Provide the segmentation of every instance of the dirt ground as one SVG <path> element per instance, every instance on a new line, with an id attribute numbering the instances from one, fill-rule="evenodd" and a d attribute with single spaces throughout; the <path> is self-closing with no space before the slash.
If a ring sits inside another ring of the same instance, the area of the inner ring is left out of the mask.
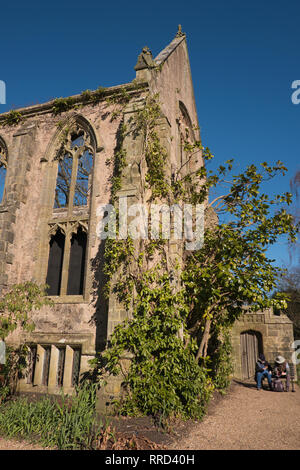
<path id="1" fill-rule="evenodd" d="M 143 436 L 157 444 L 158 448 L 182 450 L 300 450 L 300 388 L 295 386 L 296 392 L 278 393 L 267 390 L 257 391 L 254 382 L 247 382 L 243 383 L 233 382 L 226 395 L 215 394 L 208 408 L 206 416 L 201 422 L 195 421 L 176 423 L 173 427 L 171 435 L 158 430 L 149 418 L 121 418 L 112 421 L 112 425 L 120 432 L 127 436 Z M 0 437 L 0 450 L 42 450 L 41 446 L 27 443 L 23 441 L 9 440 Z"/>
<path id="2" fill-rule="evenodd" d="M 181 430 L 181 434 L 168 445 L 168 449 L 193 450 L 300 450 L 300 388 L 295 385 L 295 393 L 289 392 L 278 393 L 265 390 L 257 391 L 255 382 L 242 383 L 234 382 L 226 396 L 213 406 L 213 402 L 208 413 L 202 422 L 194 423 L 190 428 L 188 434 Z"/>

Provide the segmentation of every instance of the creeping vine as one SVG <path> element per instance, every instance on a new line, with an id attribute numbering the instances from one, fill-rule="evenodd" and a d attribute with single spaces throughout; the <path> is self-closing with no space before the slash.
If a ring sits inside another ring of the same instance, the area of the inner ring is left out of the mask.
<path id="1" fill-rule="evenodd" d="M 184 161 L 173 169 L 168 166 L 168 154 L 159 137 L 159 125 L 163 118 L 157 96 L 148 94 L 142 107 L 136 108 L 135 118 L 123 128 L 123 138 L 130 134 L 134 138 L 140 137 L 142 142 L 138 166 L 140 174 L 139 194 L 140 202 L 149 206 L 153 202 L 170 205 L 187 203 L 204 205 L 206 214 L 231 215 L 230 222 L 218 223 L 218 219 L 205 229 L 205 240 L 202 248 L 187 255 L 184 251 L 184 239 L 177 243 L 178 256 L 172 255 L 171 242 L 160 234 L 154 239 L 146 237 L 135 240 L 106 240 L 104 273 L 108 276 L 107 295 L 114 293 L 127 312 L 127 319 L 116 326 L 101 360 L 101 376 L 123 373 L 123 387 L 127 392 L 119 403 L 119 411 L 128 414 L 152 414 L 164 423 L 172 414 L 187 417 L 201 417 L 213 388 L 224 389 L 228 386 L 232 369 L 229 331 L 233 323 L 243 312 L 243 305 L 248 304 L 251 309 L 256 310 L 285 305 L 286 301 L 283 295 L 270 298 L 269 294 L 275 286 L 280 271 L 265 254 L 268 244 L 273 244 L 280 235 L 286 235 L 294 243 L 299 228 L 294 225 L 292 216 L 283 208 L 273 212 L 272 207 L 291 203 L 291 195 L 286 193 L 271 199 L 264 193 L 260 194 L 260 183 L 287 171 L 281 161 L 270 167 L 265 161 L 259 169 L 251 164 L 242 174 L 227 178 L 232 169 L 232 159 L 212 173 L 200 162 L 212 160 L 213 156 L 208 148 L 203 148 L 201 141 L 192 141 L 187 137 L 183 143 Z M 127 164 L 125 148 L 120 145 L 114 159 L 115 171 L 112 181 L 113 200 L 121 187 L 123 171 Z M 229 185 L 228 192 L 209 201 L 210 189 L 225 184 Z M 129 354 L 131 358 L 129 366 L 125 371 L 122 360 Z"/>

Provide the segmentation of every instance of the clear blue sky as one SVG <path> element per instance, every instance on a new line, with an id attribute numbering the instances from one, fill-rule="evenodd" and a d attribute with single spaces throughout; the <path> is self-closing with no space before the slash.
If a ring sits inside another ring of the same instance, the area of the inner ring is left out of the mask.
<path id="1" fill-rule="evenodd" d="M 296 1 L 244 1 L 222 0 L 200 1 L 154 0 L 150 2 L 64 1 L 40 2 L 29 0 L 25 2 L 16 1 L 1 5 L 1 58 L 0 79 L 7 83 L 7 105 L 0 105 L 0 113 L 13 108 L 44 102 L 55 97 L 66 96 L 79 93 L 83 90 L 129 82 L 135 77 L 134 66 L 142 47 L 147 45 L 155 56 L 174 38 L 179 22 L 187 37 L 197 107 L 203 143 L 211 148 L 218 164 L 230 158 L 235 158 L 239 171 L 251 163 L 283 161 L 289 169 L 288 174 L 271 186 L 279 191 L 289 191 L 289 183 L 299 166 L 300 105 L 291 104 L 292 82 L 300 78 L 300 3 Z M 287 247 L 283 244 L 278 244 L 269 251 L 279 265 L 290 263 Z"/>

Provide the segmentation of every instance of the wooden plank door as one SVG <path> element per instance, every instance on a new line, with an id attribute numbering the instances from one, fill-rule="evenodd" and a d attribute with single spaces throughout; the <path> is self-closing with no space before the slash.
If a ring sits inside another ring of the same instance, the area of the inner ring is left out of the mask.
<path id="1" fill-rule="evenodd" d="M 252 331 L 248 331 L 241 334 L 241 355 L 242 375 L 243 379 L 253 378 L 255 374 L 255 366 L 257 358 L 259 353 L 259 349 L 258 338 L 256 333 Z"/>

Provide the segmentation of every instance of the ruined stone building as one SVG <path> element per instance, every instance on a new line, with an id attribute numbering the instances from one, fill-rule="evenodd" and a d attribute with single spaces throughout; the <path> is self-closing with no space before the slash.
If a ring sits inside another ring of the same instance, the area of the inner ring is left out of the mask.
<path id="1" fill-rule="evenodd" d="M 115 325 L 126 317 L 126 312 L 112 298 L 106 304 L 102 292 L 101 265 L 103 261 L 103 244 L 97 235 L 97 225 L 101 221 L 96 208 L 110 202 L 112 169 L 108 162 L 114 154 L 117 144 L 120 122 L 132 119 L 148 93 L 158 93 L 163 114 L 158 130 L 170 157 L 170 165 L 178 165 L 182 157 L 181 141 L 183 129 L 188 128 L 194 134 L 193 126 L 198 124 L 185 35 L 179 30 L 173 41 L 154 59 L 149 49 L 145 47 L 136 61 L 134 82 L 76 95 L 65 100 L 54 100 L 0 115 L 0 155 L 2 199 L 0 209 L 0 286 L 2 293 L 12 285 L 28 281 L 49 285 L 48 293 L 55 306 L 46 306 L 32 315 L 36 326 L 32 333 L 18 333 L 9 338 L 10 343 L 26 342 L 32 348 L 32 370 L 20 383 L 20 391 L 28 391 L 57 393 L 63 385 L 65 392 L 70 392 L 78 382 L 79 375 L 89 369 L 88 361 L 103 348 Z M 128 168 L 124 172 L 119 196 L 136 197 L 140 180 L 138 164 L 140 140 L 128 135 L 123 144 L 127 151 Z M 115 116 L 117 106 L 121 102 L 121 115 Z"/>
<path id="2" fill-rule="evenodd" d="M 195 139 L 199 140 L 197 115 L 185 34 L 179 30 L 173 41 L 154 59 L 148 48 L 144 48 L 139 56 L 135 67 L 136 75 L 133 82 L 77 95 L 65 100 L 54 100 L 0 115 L 0 284 L 1 293 L 13 285 L 27 281 L 50 285 L 48 292 L 55 306 L 45 306 L 32 316 L 37 328 L 31 333 L 16 333 L 8 340 L 13 343 L 25 342 L 30 345 L 32 354 L 31 370 L 18 386 L 22 392 L 58 393 L 63 385 L 65 392 L 71 392 L 78 382 L 79 376 L 89 368 L 88 361 L 103 348 L 115 325 L 125 318 L 126 313 L 112 297 L 107 304 L 103 298 L 101 268 L 103 261 L 103 243 L 96 234 L 100 218 L 96 208 L 110 202 L 112 169 L 109 162 L 116 150 L 121 119 L 127 122 L 132 119 L 148 93 L 158 93 L 163 115 L 161 119 L 159 132 L 169 155 L 168 168 L 182 164 L 182 134 L 187 127 Z M 140 179 L 138 162 L 141 142 L 133 136 L 126 136 L 124 142 L 127 152 L 128 163 L 118 195 L 137 198 Z M 122 103 L 120 115 L 114 116 L 117 103 Z M 236 339 L 240 340 L 240 333 L 249 329 L 245 324 Z M 116 383 L 107 393 L 115 394 Z"/>

